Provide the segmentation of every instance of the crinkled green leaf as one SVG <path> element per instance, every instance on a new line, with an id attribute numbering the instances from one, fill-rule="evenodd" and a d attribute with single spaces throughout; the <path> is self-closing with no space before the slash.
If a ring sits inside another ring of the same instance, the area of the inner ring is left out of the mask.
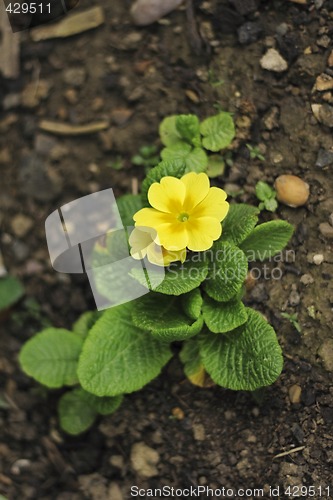
<path id="1" fill-rule="evenodd" d="M 238 246 L 252 231 L 257 223 L 259 211 L 258 208 L 245 204 L 230 204 L 229 211 L 225 219 L 222 223 L 222 236 L 221 238 L 223 241 L 228 240 Z"/>
<path id="2" fill-rule="evenodd" d="M 258 225 L 241 244 L 240 247 L 246 255 L 249 261 L 258 260 L 262 261 L 275 255 L 284 249 L 288 243 L 293 233 L 294 229 L 292 225 L 285 221 L 281 220 L 274 220 Z"/>
<path id="3" fill-rule="evenodd" d="M 227 302 L 237 295 L 240 291 L 246 277 L 248 265 L 245 254 L 236 246 L 228 242 L 218 241 L 213 245 L 212 249 L 206 252 L 207 258 L 209 261 L 209 271 L 204 286 L 206 293 L 212 298 L 218 301 Z"/>
<path id="4" fill-rule="evenodd" d="M 159 374 L 164 365 L 168 362 L 172 355 L 168 344 L 153 337 L 150 333 L 142 330 L 134 325 L 131 319 L 132 305 L 130 303 L 108 309 L 90 331 L 83 347 L 79 362 L 78 371 L 79 380 L 83 388 L 97 396 L 116 396 L 123 393 L 129 393 L 140 389 Z"/>
<path id="5" fill-rule="evenodd" d="M 203 282 L 207 275 L 208 271 L 208 264 L 205 259 L 203 253 L 190 255 L 184 263 L 178 262 L 172 262 L 168 268 L 162 269 L 155 266 L 155 270 L 149 270 L 144 279 L 140 272 L 136 269 L 131 271 L 132 276 L 145 286 L 147 279 L 149 284 L 149 288 L 153 291 L 168 295 L 175 295 L 177 296 L 189 292 L 197 287 Z M 161 282 L 162 277 L 160 275 L 165 272 L 164 280 Z"/>
<path id="6" fill-rule="evenodd" d="M 176 128 L 181 138 L 196 146 L 200 146 L 200 123 L 198 118 L 196 115 L 192 115 L 176 115 Z"/>
<path id="7" fill-rule="evenodd" d="M 217 115 L 208 118 L 201 123 L 200 128 L 200 132 L 204 137 L 202 141 L 203 146 L 207 149 L 211 151 L 216 152 L 229 146 L 233 139 L 235 135 L 235 129 L 234 122 L 232 116 L 226 112 L 222 112 Z"/>
<path id="8" fill-rule="evenodd" d="M 247 308 L 248 319 L 246 323 L 228 334 L 218 335 L 208 332 L 200 336 L 200 355 L 205 368 L 215 383 L 223 387 L 235 390 L 248 390 L 252 391 L 271 384 L 277 379 L 281 372 L 283 364 L 282 353 L 274 330 L 257 311 Z"/>
<path id="9" fill-rule="evenodd" d="M 58 388 L 67 385 L 74 385 L 78 380 L 76 371 L 79 357 L 82 347 L 83 341 L 79 336 L 65 329 L 47 328 L 30 339 L 26 343 L 21 350 L 19 358 L 23 371 L 45 386 L 52 388 Z"/>
<path id="10" fill-rule="evenodd" d="M 189 318 L 194 319 L 198 319 L 201 314 L 202 305 L 203 301 L 199 287 L 190 292 L 181 296 L 181 300 L 182 308 Z"/>
<path id="11" fill-rule="evenodd" d="M 15 277 L 11 276 L 0 277 L 0 310 L 8 308 L 16 302 L 24 295 L 24 291 L 23 287 L 19 281 Z"/>
<path id="12" fill-rule="evenodd" d="M 223 303 L 214 301 L 207 296 L 204 300 L 203 309 L 203 317 L 206 324 L 210 331 L 214 333 L 225 333 L 230 331 L 245 323 L 247 319 L 247 313 L 244 304 L 240 301 L 232 301 Z"/>
<path id="13" fill-rule="evenodd" d="M 183 313 L 180 307 L 179 299 L 175 298 L 171 299 L 165 295 L 155 293 L 151 293 L 134 302 L 132 316 L 134 325 L 150 331 L 154 337 L 170 342 L 184 340 L 193 336 L 199 333 L 203 325 L 202 318 L 191 320 Z"/>
<path id="14" fill-rule="evenodd" d="M 155 182 L 160 182 L 161 179 L 166 176 L 171 176 L 179 178 L 185 173 L 186 169 L 186 163 L 182 160 L 174 160 L 170 161 L 162 161 L 155 167 L 149 171 L 146 178 L 142 184 L 141 191 L 142 201 L 144 205 L 148 205 L 148 191 L 150 186 Z"/>
<path id="15" fill-rule="evenodd" d="M 127 194 L 117 198 L 117 206 L 124 226 L 134 226 L 133 215 L 142 208 L 142 200 L 140 195 Z"/>
<path id="16" fill-rule="evenodd" d="M 162 159 L 166 161 L 173 161 L 171 160 L 181 161 L 185 162 L 186 166 L 186 172 L 194 172 L 198 173 L 206 171 L 207 164 L 208 160 L 205 152 L 202 148 L 198 147 L 194 148 L 188 144 L 176 144 L 165 148 L 162 150 L 161 155 Z"/>

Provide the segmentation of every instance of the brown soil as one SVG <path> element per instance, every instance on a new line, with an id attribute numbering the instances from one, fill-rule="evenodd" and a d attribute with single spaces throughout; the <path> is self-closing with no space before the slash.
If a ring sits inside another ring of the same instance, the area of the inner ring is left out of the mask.
<path id="1" fill-rule="evenodd" d="M 1 246 L 7 268 L 23 280 L 28 296 L 0 324 L 1 439 L 0 450 L 0 492 L 11 500 L 40 499 L 131 499 L 130 485 L 152 488 L 168 485 L 180 488 L 202 485 L 233 488 L 233 498 L 241 498 L 237 488 L 264 488 L 263 498 L 271 498 L 268 488 L 280 486 L 279 498 L 290 498 L 284 490 L 289 486 L 315 486 L 315 498 L 333 498 L 332 472 L 333 454 L 332 328 L 333 266 L 332 242 L 319 227 L 333 212 L 332 163 L 321 167 L 317 154 L 332 151 L 333 143 L 331 128 L 317 121 L 311 112 L 311 103 L 333 103 L 332 93 L 312 90 L 316 79 L 322 72 L 333 73 L 327 62 L 332 49 L 331 0 L 302 3 L 287 1 L 261 2 L 252 13 L 253 0 L 196 2 L 196 19 L 201 37 L 201 48 L 183 9 L 174 12 L 162 22 L 145 28 L 134 28 L 128 16 L 129 2 L 102 2 L 107 21 L 101 28 L 66 39 L 34 43 L 27 32 L 22 33 L 21 77 L 16 81 L 0 80 L 0 96 L 6 109 L 0 114 L 1 215 Z M 311 195 L 306 207 L 295 209 L 280 205 L 276 215 L 291 222 L 297 228 L 289 248 L 295 252 L 291 261 L 269 264 L 282 270 L 282 279 L 261 278 L 246 300 L 264 313 L 275 327 L 285 355 L 284 372 L 276 384 L 256 396 L 215 388 L 203 390 L 191 386 L 185 381 L 178 360 L 172 362 L 157 380 L 141 391 L 127 397 L 119 412 L 99 420 L 89 432 L 75 439 L 60 432 L 56 416 L 58 393 L 48 393 L 20 372 L 16 358 L 23 342 L 48 323 L 69 328 L 80 313 L 95 306 L 85 276 L 56 274 L 49 263 L 43 221 L 56 208 L 83 195 L 110 187 L 118 194 L 132 191 L 133 180 L 143 178 L 143 170 L 131 165 L 131 157 L 143 145 L 156 143 L 159 122 L 172 113 L 197 113 L 201 118 L 214 114 L 217 105 L 234 113 L 239 133 L 233 147 L 233 165 L 217 183 L 239 193 L 235 200 L 255 204 L 254 187 L 259 179 L 271 184 L 282 172 L 298 175 L 310 185 Z M 43 117 L 78 124 L 108 118 L 112 124 L 106 132 L 78 138 L 58 138 L 42 133 L 37 126 Z M 134 470 L 130 459 L 135 443 L 144 443 L 158 452 L 155 474 L 145 479 Z M 275 46 L 288 63 L 288 70 L 280 74 L 261 69 L 259 60 L 270 46 Z M 262 27 L 262 35 L 254 43 L 240 45 L 236 29 L 249 20 Z M 32 87 L 37 103 L 18 102 L 18 96 L 30 83 L 45 87 L 43 98 Z M 14 218 L 21 213 L 28 217 L 33 225 L 23 234 L 18 234 Z M 251 158 L 245 144 L 259 145 L 266 161 Z M 280 312 L 298 313 L 301 334 Z M 302 391 L 299 399 L 294 400 L 290 387 L 297 385 Z M 324 255 L 322 264 L 314 265 L 313 255 Z M 111 168 L 117 160 L 122 160 L 122 170 Z M 79 8 L 87 8 L 91 2 L 83 0 Z M 250 493 L 242 498 L 260 498 Z"/>

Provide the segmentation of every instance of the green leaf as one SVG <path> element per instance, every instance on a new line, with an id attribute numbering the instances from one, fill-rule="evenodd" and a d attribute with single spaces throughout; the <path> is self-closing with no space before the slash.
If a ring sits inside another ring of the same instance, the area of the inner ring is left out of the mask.
<path id="1" fill-rule="evenodd" d="M 232 301 L 224 303 L 218 302 L 206 297 L 203 306 L 203 317 L 206 324 L 210 331 L 214 333 L 225 333 L 235 329 L 246 322 L 247 318 L 246 308 L 241 301 Z"/>
<path id="2" fill-rule="evenodd" d="M 176 118 L 176 128 L 181 138 L 196 146 L 200 146 L 200 123 L 198 117 L 195 115 L 177 115 Z"/>
<path id="3" fill-rule="evenodd" d="M 170 299 L 167 295 L 152 293 L 136 301 L 133 305 L 132 319 L 135 326 L 149 330 L 153 336 L 162 340 L 169 342 L 185 340 L 199 333 L 203 325 L 202 317 L 194 321 L 188 318 L 182 311 L 179 306 L 177 298 Z"/>
<path id="4" fill-rule="evenodd" d="M 162 159 L 166 161 L 172 161 L 172 160 L 185 162 L 186 168 L 185 172 L 194 172 L 198 173 L 203 172 L 206 170 L 208 160 L 205 152 L 201 147 L 192 148 L 192 146 L 188 144 L 175 144 L 162 150 L 161 155 Z"/>
<path id="5" fill-rule="evenodd" d="M 142 184 L 141 193 L 143 203 L 147 205 L 148 201 L 148 191 L 150 186 L 155 182 L 160 182 L 161 179 L 166 176 L 173 176 L 179 178 L 185 173 L 186 169 L 186 163 L 181 160 L 175 160 L 171 161 L 164 161 L 160 162 L 157 166 L 150 170 Z"/>
<path id="6" fill-rule="evenodd" d="M 91 403 L 95 408 L 99 415 L 109 415 L 113 413 L 118 409 L 121 404 L 123 400 L 123 394 L 113 397 L 99 397 L 89 394 L 91 399 Z"/>
<path id="7" fill-rule="evenodd" d="M 208 157 L 207 175 L 211 178 L 213 178 L 224 175 L 225 170 L 225 163 L 223 157 L 219 155 L 212 155 Z"/>
<path id="8" fill-rule="evenodd" d="M 205 148 L 211 151 L 216 152 L 229 146 L 233 139 L 235 135 L 235 129 L 234 122 L 232 116 L 226 112 L 222 112 L 217 115 L 208 118 L 201 123 L 200 130 L 201 133 L 204 137 L 202 143 Z"/>
<path id="9" fill-rule="evenodd" d="M 78 388 L 64 394 L 59 401 L 58 406 L 58 410 L 61 428 L 66 432 L 73 435 L 77 435 L 85 431 L 94 423 L 95 419 L 98 414 L 106 415 L 111 414 L 119 408 L 123 398 L 122 396 L 100 398 L 89 393 L 81 388 Z"/>
<path id="10" fill-rule="evenodd" d="M 93 406 L 90 405 L 85 396 L 87 393 L 80 388 L 78 388 L 64 394 L 60 399 L 58 405 L 58 412 L 61 428 L 70 435 L 77 435 L 89 429 L 96 419 L 97 413 Z"/>
<path id="11" fill-rule="evenodd" d="M 164 294 L 178 296 L 191 291 L 199 286 L 206 278 L 208 271 L 208 264 L 205 259 L 203 253 L 196 253 L 190 255 L 184 263 L 178 262 L 171 263 L 168 268 L 163 269 L 157 267 L 154 270 L 150 269 L 144 281 L 142 275 L 137 269 L 132 270 L 131 275 L 141 283 L 146 286 L 146 280 L 147 278 L 150 290 Z M 161 283 L 161 273 L 165 273 L 163 281 Z"/>
<path id="12" fill-rule="evenodd" d="M 201 314 L 201 312 L 203 301 L 199 287 L 190 292 L 181 296 L 181 300 L 182 308 L 189 318 L 194 319 L 198 319 Z"/>
<path id="13" fill-rule="evenodd" d="M 174 115 L 165 118 L 161 123 L 159 128 L 159 132 L 162 144 L 166 146 L 170 146 L 174 144 L 181 143 L 186 143 L 182 140 L 182 136 L 177 128 L 176 123 L 178 115 Z"/>
<path id="14" fill-rule="evenodd" d="M 78 374 L 80 382 L 83 388 L 97 396 L 116 396 L 123 393 L 130 393 L 140 389 L 158 375 L 163 367 L 172 356 L 169 345 L 156 339 L 149 333 L 134 326 L 130 319 L 131 315 L 131 304 L 126 304 L 107 310 L 90 331 L 84 344 L 78 367 Z"/>
<path id="15" fill-rule="evenodd" d="M 264 208 L 269 211 L 271 212 L 275 212 L 278 206 L 277 200 L 274 198 L 269 198 L 271 199 L 266 199 L 264 202 Z"/>
<path id="16" fill-rule="evenodd" d="M 27 341 L 20 353 L 19 358 L 23 371 L 42 384 L 50 388 L 58 388 L 67 385 L 74 385 L 78 381 L 76 372 L 78 359 L 82 348 L 83 341 L 79 336 L 65 329 L 47 328 Z"/>
<path id="17" fill-rule="evenodd" d="M 245 204 L 233 204 L 229 206 L 229 211 L 225 219 L 222 223 L 222 241 L 228 240 L 238 246 L 251 232 L 257 223 L 259 211 L 258 208 Z"/>
<path id="18" fill-rule="evenodd" d="M 216 335 L 208 332 L 200 336 L 200 355 L 205 368 L 215 383 L 223 387 L 234 390 L 248 390 L 252 391 L 271 384 L 277 379 L 281 372 L 283 364 L 282 353 L 274 330 L 257 311 L 247 308 L 248 319 L 246 323 L 230 333 L 225 335 Z"/>
<path id="19" fill-rule="evenodd" d="M 219 241 L 214 244 L 211 250 L 206 252 L 207 257 L 210 261 L 210 266 L 207 278 L 204 284 L 204 288 L 207 294 L 212 298 L 218 301 L 227 302 L 240 292 L 246 277 L 248 264 L 245 254 L 236 246 L 228 242 Z"/>
<path id="20" fill-rule="evenodd" d="M 98 320 L 101 315 L 101 313 L 97 311 L 87 311 L 81 315 L 73 325 L 72 329 L 74 333 L 78 335 L 84 340 L 86 337 L 89 331 L 97 320 Z"/>
<path id="21" fill-rule="evenodd" d="M 266 183 L 262 181 L 260 181 L 256 184 L 255 189 L 256 194 L 257 198 L 261 201 L 264 201 L 275 197 L 276 193 L 274 189 L 272 188 Z"/>
<path id="22" fill-rule="evenodd" d="M 133 215 L 142 208 L 142 200 L 140 195 L 127 194 L 117 198 L 117 206 L 124 226 L 134 226 Z"/>
<path id="23" fill-rule="evenodd" d="M 4 277 L 0 278 L 0 310 L 5 309 L 9 307 L 19 300 L 24 294 L 24 290 L 21 284 L 15 277 L 9 276 Z"/>
<path id="24" fill-rule="evenodd" d="M 292 225 L 285 221 L 281 220 L 274 220 L 258 225 L 245 240 L 241 243 L 240 247 L 246 255 L 249 261 L 259 260 L 262 261 L 275 255 L 285 247 L 289 241 L 293 233 L 294 229 Z"/>

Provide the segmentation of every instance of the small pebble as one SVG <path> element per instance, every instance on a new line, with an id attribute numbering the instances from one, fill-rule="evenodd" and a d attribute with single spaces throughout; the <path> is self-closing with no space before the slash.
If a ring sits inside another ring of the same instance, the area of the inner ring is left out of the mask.
<path id="1" fill-rule="evenodd" d="M 174 407 L 176 408 L 172 408 L 171 412 L 173 416 L 174 417 L 178 420 L 180 420 L 184 419 L 185 415 L 183 410 L 179 407 Z"/>
<path id="2" fill-rule="evenodd" d="M 288 65 L 281 55 L 276 49 L 272 48 L 270 48 L 260 60 L 260 64 L 263 69 L 270 71 L 276 72 L 278 73 L 286 71 L 288 69 Z"/>
<path id="3" fill-rule="evenodd" d="M 238 30 L 238 40 L 240 44 L 245 45 L 253 43 L 257 41 L 260 37 L 263 31 L 261 26 L 258 23 L 254 22 L 245 22 Z"/>
<path id="4" fill-rule="evenodd" d="M 292 175 L 280 175 L 275 181 L 275 188 L 277 192 L 277 199 L 288 206 L 293 207 L 299 207 L 305 205 L 308 200 L 310 192 L 309 189 L 309 185 L 300 178 L 296 176 Z"/>
<path id="5" fill-rule="evenodd" d="M 332 212 L 329 216 L 329 222 L 331 225 L 332 227 L 333 225 L 333 214 Z"/>
<path id="6" fill-rule="evenodd" d="M 77 67 L 75 68 L 70 68 L 66 69 L 63 73 L 63 79 L 66 84 L 79 88 L 83 85 L 86 79 L 86 71 L 84 67 Z"/>
<path id="7" fill-rule="evenodd" d="M 331 42 L 331 40 L 329 36 L 325 34 L 326 35 L 321 36 L 317 41 L 317 45 L 324 48 L 328 48 Z"/>
<path id="8" fill-rule="evenodd" d="M 289 302 L 290 306 L 294 307 L 298 305 L 299 305 L 300 301 L 300 296 L 297 290 L 292 290 L 289 296 Z"/>
<path id="9" fill-rule="evenodd" d="M 300 281 L 302 284 L 307 285 L 312 284 L 314 281 L 313 277 L 309 274 L 305 274 L 301 276 Z"/>
<path id="10" fill-rule="evenodd" d="M 333 226 L 328 222 L 324 222 L 319 225 L 319 230 L 322 235 L 324 238 L 329 239 L 333 239 Z"/>
<path id="11" fill-rule="evenodd" d="M 22 214 L 18 214 L 13 218 L 11 222 L 11 226 L 12 230 L 15 235 L 16 236 L 20 238 L 26 235 L 32 227 L 34 223 L 32 219 Z"/>
<path id="12" fill-rule="evenodd" d="M 333 152 L 328 150 L 323 149 L 321 148 L 318 153 L 316 164 L 317 167 L 322 168 L 330 165 L 333 164 Z"/>
<path id="13" fill-rule="evenodd" d="M 333 88 L 333 78 L 330 76 L 324 73 L 322 73 L 317 77 L 315 85 L 315 90 L 320 91 L 325 91 L 329 90 Z"/>
<path id="14" fill-rule="evenodd" d="M 172 11 L 180 6 L 183 0 L 136 0 L 132 6 L 130 11 L 134 24 L 141 26 L 145 26 L 153 23 L 160 19 Z"/>
<path id="15" fill-rule="evenodd" d="M 193 424 L 193 431 L 194 439 L 197 441 L 204 441 L 206 438 L 205 429 L 203 425 L 201 424 Z"/>
<path id="16" fill-rule="evenodd" d="M 291 386 L 288 391 L 290 402 L 293 404 L 299 404 L 301 401 L 301 396 L 302 390 L 300 386 L 296 384 L 295 384 Z"/>
<path id="17" fill-rule="evenodd" d="M 322 360 L 325 368 L 332 373 L 333 369 L 333 339 L 326 339 L 323 343 L 319 349 L 318 353 Z"/>
<path id="18" fill-rule="evenodd" d="M 326 103 L 324 104 L 319 104 L 315 103 L 310 106 L 315 117 L 318 121 L 319 122 L 328 127 L 332 128 L 333 126 L 333 106 L 330 105 Z"/>
<path id="19" fill-rule="evenodd" d="M 313 263 L 316 265 L 321 265 L 324 260 L 324 255 L 322 254 L 315 254 L 313 257 Z"/>
<path id="20" fill-rule="evenodd" d="M 156 466 L 160 458 L 158 452 L 145 444 L 146 443 L 140 442 L 133 445 L 131 451 L 130 458 L 132 467 L 141 477 L 146 478 L 150 478 L 158 475 L 158 470 Z"/>

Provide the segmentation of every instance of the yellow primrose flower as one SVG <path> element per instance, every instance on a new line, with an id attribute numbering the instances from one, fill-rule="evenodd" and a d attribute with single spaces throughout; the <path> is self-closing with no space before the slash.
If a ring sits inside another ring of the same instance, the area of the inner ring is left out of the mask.
<path id="1" fill-rule="evenodd" d="M 194 251 L 204 251 L 210 248 L 215 240 L 220 237 L 222 230 L 221 222 L 226 216 L 230 205 L 225 201 L 227 196 L 222 189 L 215 187 L 210 187 L 209 178 L 205 173 L 191 173 L 185 175 L 180 179 L 169 176 L 162 178 L 160 182 L 151 184 L 148 193 L 149 204 L 154 208 L 144 208 L 138 211 L 133 217 L 137 226 L 146 226 L 155 229 L 158 235 L 160 244 L 168 251 L 180 251 L 185 248 Z"/>
<path id="2" fill-rule="evenodd" d="M 129 242 L 131 246 L 130 252 L 132 257 L 137 260 L 142 259 L 147 256 L 149 262 L 159 266 L 168 266 L 171 262 L 178 261 L 184 262 L 186 258 L 186 248 L 178 251 L 174 251 L 170 252 L 158 244 L 159 243 L 157 234 L 155 230 L 148 227 L 135 227 L 129 238 Z"/>

